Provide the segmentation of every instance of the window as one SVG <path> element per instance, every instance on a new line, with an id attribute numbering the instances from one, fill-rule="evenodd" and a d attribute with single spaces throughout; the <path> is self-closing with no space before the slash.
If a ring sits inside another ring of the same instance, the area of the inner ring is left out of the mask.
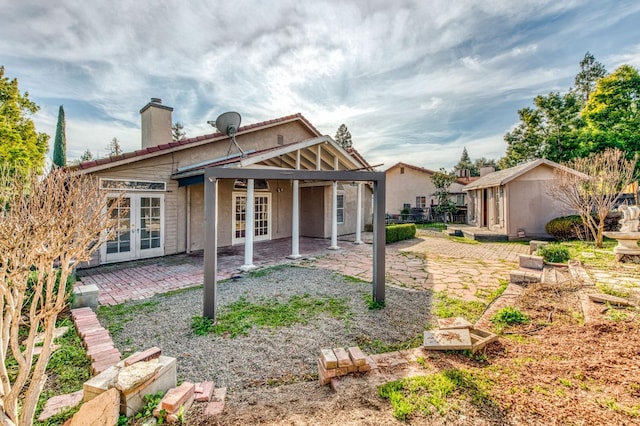
<path id="1" fill-rule="evenodd" d="M 338 194 L 337 197 L 337 223 L 344 223 L 344 194 Z"/>
<path id="2" fill-rule="evenodd" d="M 404 203 L 403 206 L 403 210 L 405 210 L 409 211 L 411 208 L 411 204 L 409 203 Z"/>
<path id="3" fill-rule="evenodd" d="M 464 206 L 465 204 L 465 194 L 457 194 L 456 197 L 456 206 Z"/>
<path id="4" fill-rule="evenodd" d="M 416 208 L 421 208 L 423 209 L 427 207 L 426 200 L 426 196 L 417 196 L 416 199 Z"/>
<path id="5" fill-rule="evenodd" d="M 405 172 L 405 171 L 404 167 L 401 167 L 400 170 L 400 174 L 404 174 Z"/>

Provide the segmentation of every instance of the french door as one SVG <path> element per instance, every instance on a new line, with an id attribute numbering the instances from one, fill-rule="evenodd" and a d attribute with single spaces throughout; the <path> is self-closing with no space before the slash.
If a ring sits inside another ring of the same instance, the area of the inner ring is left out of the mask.
<path id="1" fill-rule="evenodd" d="M 112 210 L 111 217 L 114 221 L 115 234 L 113 239 L 106 242 L 102 249 L 102 258 L 105 263 L 130 260 L 164 255 L 164 195 L 131 194 L 125 196 L 118 201 L 118 197 L 109 197 L 107 201 L 109 207 L 118 202 L 117 206 Z"/>
<path id="2" fill-rule="evenodd" d="M 270 224 L 271 220 L 271 193 L 260 193 L 254 195 L 254 241 L 268 240 L 271 239 L 271 228 Z M 245 242 L 246 232 L 246 202 L 247 200 L 246 193 L 239 193 L 233 192 L 234 216 L 232 235 L 232 244 L 241 244 Z"/>

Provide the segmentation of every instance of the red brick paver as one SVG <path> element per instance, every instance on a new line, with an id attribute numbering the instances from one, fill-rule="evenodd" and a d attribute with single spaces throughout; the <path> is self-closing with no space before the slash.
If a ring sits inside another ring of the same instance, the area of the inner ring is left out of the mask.
<path id="1" fill-rule="evenodd" d="M 388 284 L 418 289 L 427 289 L 446 292 L 469 300 L 478 298 L 478 294 L 495 289 L 501 280 L 508 280 L 510 271 L 516 267 L 519 253 L 528 253 L 528 246 L 516 243 L 492 243 L 468 244 L 450 240 L 443 235 L 421 231 L 415 239 L 387 245 L 386 250 L 386 280 Z M 204 279 L 202 252 L 103 266 L 78 272 L 83 284 L 96 284 L 100 290 L 99 303 L 111 305 L 119 304 L 129 300 L 139 300 L 148 298 L 155 294 L 201 285 Z M 291 249 L 291 239 L 284 239 L 256 243 L 254 247 L 254 264 L 259 267 L 292 262 L 297 262 L 303 265 L 331 270 L 368 281 L 372 280 L 373 253 L 371 244 L 354 245 L 348 238 L 339 240 L 340 249 L 334 251 L 326 250 L 331 242 L 322 239 L 302 238 L 300 242 L 300 253 L 312 260 L 291 261 L 286 258 Z M 239 273 L 239 268 L 243 263 L 243 246 L 220 248 L 218 254 L 218 279 L 225 279 Z"/>

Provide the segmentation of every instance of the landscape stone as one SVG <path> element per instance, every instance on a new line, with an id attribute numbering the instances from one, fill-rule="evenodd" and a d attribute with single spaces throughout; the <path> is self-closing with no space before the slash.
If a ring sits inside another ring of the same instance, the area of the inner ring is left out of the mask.
<path id="1" fill-rule="evenodd" d="M 54 330 L 53 337 L 54 341 L 55 339 L 63 336 L 69 329 L 69 327 L 65 326 L 61 327 L 56 327 Z M 43 333 L 39 333 L 35 338 L 34 340 L 34 344 L 40 344 L 44 342 L 44 331 Z"/>
<path id="2" fill-rule="evenodd" d="M 50 398 L 46 403 L 38 419 L 38 421 L 42 422 L 64 410 L 78 405 L 83 400 L 83 389 L 69 394 L 60 395 Z"/>
<path id="3" fill-rule="evenodd" d="M 468 350 L 472 349 L 471 339 L 469 329 L 436 330 L 424 331 L 424 348 L 428 350 Z"/>
<path id="4" fill-rule="evenodd" d="M 589 299 L 595 302 L 602 303 L 609 303 L 613 305 L 634 307 L 632 306 L 636 306 L 628 300 L 623 298 L 610 295 L 602 294 L 589 294 Z"/>
<path id="5" fill-rule="evenodd" d="M 440 330 L 453 329 L 471 328 L 473 325 L 468 321 L 464 318 L 460 317 L 455 317 L 453 318 L 441 318 L 437 319 L 438 327 Z"/>
<path id="6" fill-rule="evenodd" d="M 120 400 L 120 394 L 116 389 L 112 388 L 89 401 L 84 403 L 68 424 L 70 426 L 83 426 L 87 425 L 98 426 L 112 426 L 118 424 Z"/>
<path id="7" fill-rule="evenodd" d="M 542 270 L 544 266 L 544 260 L 542 256 L 521 254 L 519 256 L 519 267 L 524 268 L 538 270 Z"/>
<path id="8" fill-rule="evenodd" d="M 149 361 L 136 363 L 128 367 L 122 368 L 119 372 L 115 386 L 119 390 L 125 392 L 130 389 L 134 388 L 143 383 L 153 376 L 161 367 L 157 359 Z"/>

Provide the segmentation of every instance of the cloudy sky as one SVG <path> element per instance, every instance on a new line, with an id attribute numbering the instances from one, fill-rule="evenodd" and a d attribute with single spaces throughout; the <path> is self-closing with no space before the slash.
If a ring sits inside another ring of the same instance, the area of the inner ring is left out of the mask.
<path id="1" fill-rule="evenodd" d="M 333 136 L 341 123 L 348 125 L 356 148 L 373 164 L 385 163 L 381 170 L 401 161 L 433 169 L 453 167 L 466 145 L 471 158 L 501 158 L 506 150 L 503 135 L 517 123 L 517 109 L 530 105 L 535 95 L 568 90 L 587 50 L 611 72 L 624 62 L 640 69 L 640 4 L 637 0 L 465 1 L 438 0 L 235 1 L 67 0 L 0 0 L 0 62 L 7 76 L 18 78 L 19 84 L 42 109 L 34 117 L 38 130 L 54 136 L 58 106 L 64 105 L 67 121 L 68 158 L 78 158 L 86 149 L 105 157 L 110 139 L 117 137 L 126 151 L 137 149 L 140 143 L 140 109 L 153 97 L 163 98 L 163 104 L 174 107 L 174 121 L 183 122 L 189 138 L 214 131 L 205 123 L 227 110 L 240 111 L 244 125 L 300 112 L 323 133 Z"/>

